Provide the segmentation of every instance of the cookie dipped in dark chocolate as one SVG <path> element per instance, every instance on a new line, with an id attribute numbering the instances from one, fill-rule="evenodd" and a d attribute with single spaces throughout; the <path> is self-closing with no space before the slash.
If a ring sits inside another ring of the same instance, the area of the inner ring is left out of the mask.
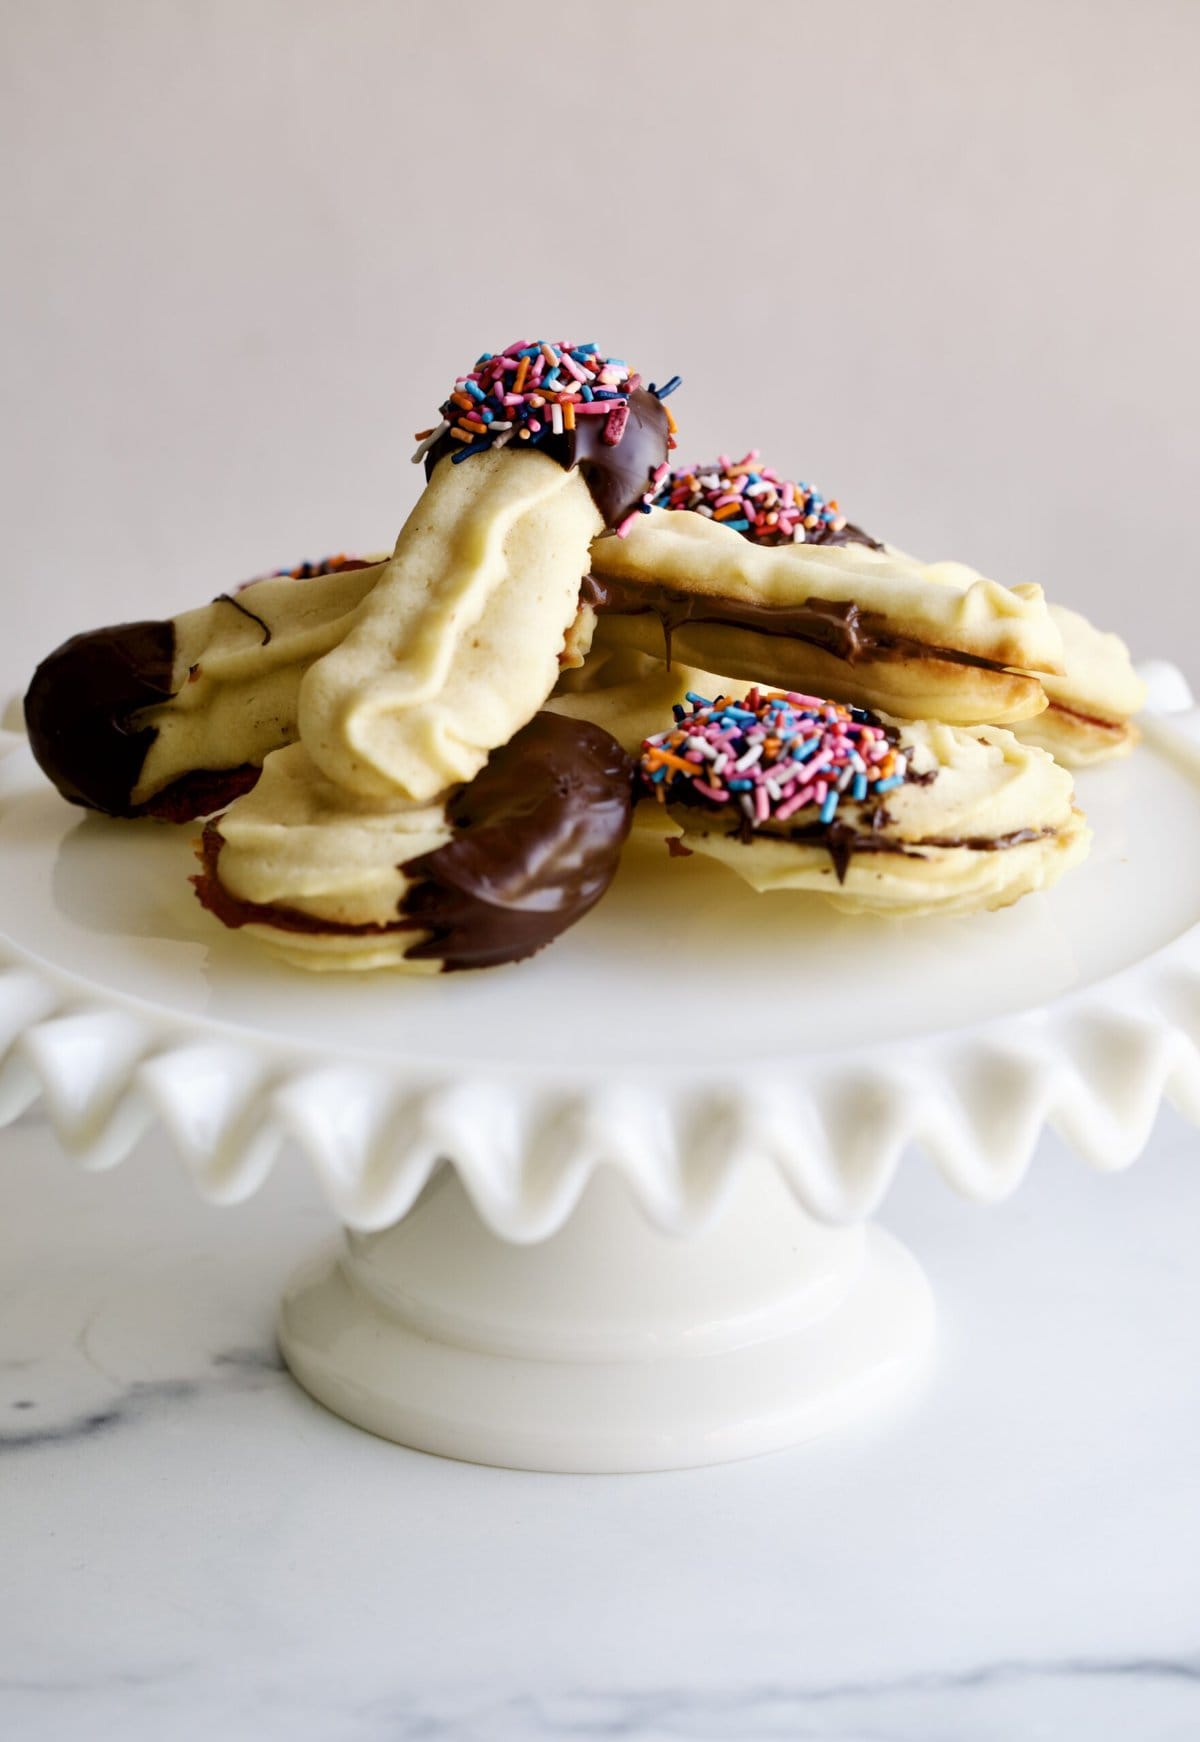
<path id="1" fill-rule="evenodd" d="M 62 795 L 72 802 L 119 817 L 137 814 L 131 800 L 156 729 L 133 723 L 137 712 L 171 699 L 175 638 L 173 622 L 149 620 L 103 628 L 74 636 L 47 657 L 36 669 L 24 702 L 27 731 L 35 759 Z"/>
<path id="2" fill-rule="evenodd" d="M 511 455 L 526 450 L 547 454 L 567 470 L 578 466 L 607 529 L 613 530 L 640 506 L 650 487 L 653 474 L 667 459 L 669 430 L 666 408 L 651 391 L 638 387 L 627 398 L 628 414 L 619 439 L 614 443 L 605 440 L 606 418 L 598 416 L 577 417 L 575 428 L 558 434 L 543 429 L 534 441 L 517 436 L 505 445 Z M 462 453 L 462 444 L 447 431 L 428 451 L 424 460 L 427 479 L 442 458 Z M 469 465 L 471 455 L 459 462 Z"/>
<path id="3" fill-rule="evenodd" d="M 367 936 L 406 931 L 424 934 L 406 953 L 411 959 L 437 961 L 445 972 L 501 965 L 530 957 L 583 917 L 605 892 L 615 874 L 632 819 L 634 763 L 616 741 L 598 725 L 541 712 L 507 744 L 493 752 L 481 774 L 449 799 L 445 812 L 456 833 L 445 845 L 398 867 L 410 881 L 395 921 L 352 924 L 327 920 L 286 906 L 253 903 L 233 895 L 220 881 L 220 818 L 206 826 L 200 849 L 202 872 L 192 879 L 200 903 L 231 929 L 253 924 L 291 933 Z"/>
<path id="4" fill-rule="evenodd" d="M 174 620 L 148 620 L 103 627 L 71 637 L 43 661 L 35 672 L 24 701 L 26 726 L 35 759 L 64 799 L 118 818 L 154 817 L 173 822 L 190 821 L 225 807 L 252 786 L 259 775 L 258 765 L 247 762 L 228 767 L 187 770 L 139 804 L 132 801 L 158 730 L 138 718 L 145 710 L 169 703 L 175 696 L 176 633 Z M 285 572 L 304 579 L 370 566 L 363 559 L 338 557 Z M 271 641 L 272 627 L 232 594 L 219 594 L 216 599 L 256 623 L 265 646 Z"/>
<path id="5" fill-rule="evenodd" d="M 438 959 L 446 972 L 521 960 L 545 946 L 585 915 L 609 887 L 632 822 L 634 762 L 611 735 L 593 723 L 542 712 L 491 757 L 479 775 L 451 799 L 446 810 L 457 836 L 444 846 L 401 867 L 412 882 L 401 905 L 405 915 L 429 934 L 406 953 L 413 959 Z"/>

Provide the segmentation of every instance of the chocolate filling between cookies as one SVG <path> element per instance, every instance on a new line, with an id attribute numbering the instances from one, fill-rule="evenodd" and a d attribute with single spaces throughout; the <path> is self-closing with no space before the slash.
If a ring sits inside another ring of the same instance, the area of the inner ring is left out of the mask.
<path id="1" fill-rule="evenodd" d="M 826 825 L 814 825 L 790 831 L 786 838 L 800 844 L 824 845 L 829 852 L 839 884 L 843 883 L 854 854 L 887 853 L 910 858 L 924 858 L 923 849 L 965 849 L 977 852 L 1002 851 L 1054 835 L 1054 828 L 1024 828 L 994 837 L 926 837 L 913 841 L 899 841 L 878 832 L 875 818 L 871 826 L 862 831 L 852 824 L 836 821 Z"/>
<path id="2" fill-rule="evenodd" d="M 1069 706 L 1061 702 L 1050 700 L 1046 712 L 1062 715 L 1091 727 L 1109 732 L 1117 736 L 1123 736 L 1128 729 L 1128 721 L 1100 717 Z"/>
<path id="3" fill-rule="evenodd" d="M 995 836 L 931 836 L 902 841 L 881 832 L 891 819 L 885 806 L 875 806 L 862 825 L 836 819 L 827 824 L 807 823 L 785 830 L 754 827 L 744 815 L 727 833 L 748 846 L 756 840 L 779 840 L 799 845 L 824 846 L 829 853 L 839 884 L 843 883 L 854 854 L 889 854 L 913 858 L 924 858 L 924 849 L 964 849 L 977 852 L 999 852 L 1056 834 L 1055 828 L 1023 828 Z M 683 792 L 672 797 L 672 804 L 714 814 L 710 806 L 699 800 L 689 801 Z M 929 785 L 936 779 L 937 769 L 908 774 L 906 784 Z M 670 838 L 667 847 L 678 857 L 680 843 Z"/>
<path id="4" fill-rule="evenodd" d="M 994 672 L 1006 672 L 1011 668 L 983 656 L 926 643 L 887 628 L 881 614 L 863 611 L 855 602 L 830 601 L 811 597 L 799 604 L 764 605 L 723 595 L 689 593 L 657 583 L 642 586 L 593 572 L 583 579 L 580 603 L 591 606 L 599 615 L 656 615 L 662 624 L 668 666 L 673 634 L 688 623 L 714 624 L 803 641 L 851 664 L 865 658 L 929 658 Z"/>

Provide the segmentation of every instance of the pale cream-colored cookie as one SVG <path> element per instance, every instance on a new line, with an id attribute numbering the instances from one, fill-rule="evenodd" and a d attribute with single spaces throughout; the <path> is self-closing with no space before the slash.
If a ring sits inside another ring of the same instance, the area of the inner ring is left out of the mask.
<path id="1" fill-rule="evenodd" d="M 1141 736 L 1133 718 L 1145 703 L 1145 686 L 1135 670 L 1127 647 L 1118 635 L 1096 629 L 1083 615 L 1053 603 L 1049 609 L 1061 632 L 1064 654 L 1062 676 L 1044 676 L 1041 680 L 1048 699 L 1048 708 L 1033 720 L 1021 723 L 1014 729 L 1024 742 L 1044 748 L 1065 766 L 1075 768 L 1128 754 Z"/>
<path id="2" fill-rule="evenodd" d="M 28 699 L 35 750 L 64 795 L 118 815 L 158 814 L 181 821 L 219 808 L 251 784 L 266 754 L 297 740 L 300 684 L 311 666 L 346 637 L 365 598 L 389 568 L 387 556 L 360 559 L 339 558 L 259 579 L 169 620 L 113 626 L 75 637 L 40 667 Z M 582 664 L 594 623 L 591 612 L 576 612 L 557 656 L 560 669 Z"/>
<path id="3" fill-rule="evenodd" d="M 480 453 L 461 466 L 443 458 L 401 532 L 392 557 L 337 647 L 310 668 L 301 685 L 298 715 L 300 736 L 316 768 L 350 794 L 424 802 L 477 774 L 492 749 L 507 742 L 537 711 L 559 677 L 559 655 L 578 611 L 580 577 L 587 567 L 589 544 L 604 524 L 583 476 L 538 452 L 514 455 L 502 450 Z"/>
<path id="4" fill-rule="evenodd" d="M 155 732 L 131 798 L 138 807 L 188 773 L 261 764 L 266 754 L 295 740 L 299 688 L 306 671 L 344 637 L 360 605 L 385 571 L 386 558 L 371 558 L 362 567 L 346 567 L 300 580 L 290 575 L 266 577 L 174 619 L 174 647 L 170 701 L 137 714 L 135 727 Z"/>
<path id="5" fill-rule="evenodd" d="M 845 910 L 914 916 L 999 908 L 1052 883 L 1087 854 L 1091 834 L 1075 803 L 1070 776 L 1045 753 L 998 727 L 955 728 L 941 723 L 892 721 L 796 696 L 782 707 L 756 692 L 706 710 L 694 710 L 645 747 L 641 764 L 648 805 L 661 806 L 679 832 L 675 853 L 696 852 L 723 862 L 760 891 L 790 890 L 820 893 Z M 793 749 L 812 744 L 815 752 L 798 761 Z M 729 745 L 725 762 L 709 753 Z"/>
<path id="6" fill-rule="evenodd" d="M 438 963 L 406 960 L 414 939 L 412 925 L 397 930 L 402 900 L 411 882 L 401 866 L 446 844 L 453 834 L 442 803 L 416 804 L 406 799 L 356 800 L 316 770 L 303 745 L 297 743 L 267 756 L 259 782 L 218 820 L 208 838 L 209 905 L 229 924 L 233 914 L 249 935 L 270 946 L 283 959 L 314 969 L 405 967 L 417 972 L 437 972 Z M 213 885 L 217 879 L 230 905 L 222 906 Z"/>
<path id="7" fill-rule="evenodd" d="M 1031 718 L 1047 705 L 1037 674 L 1057 672 L 1062 660 L 1061 637 L 1037 585 L 1002 586 L 957 563 L 922 564 L 900 552 L 859 543 L 762 545 L 699 513 L 658 508 L 639 522 L 624 541 L 601 541 L 592 549 L 592 588 L 599 613 L 612 616 L 612 632 L 645 652 L 663 652 L 665 626 L 670 653 L 691 664 L 845 699 L 910 718 L 933 717 L 964 724 Z"/>
<path id="8" fill-rule="evenodd" d="M 707 671 L 675 661 L 669 668 L 662 660 L 621 647 L 606 640 L 607 624 L 600 624 L 590 655 L 581 670 L 563 679 L 545 705 L 546 710 L 568 718 L 593 722 L 608 731 L 631 755 L 637 755 L 645 738 L 659 730 L 674 706 L 682 702 L 689 691 L 708 694 L 727 693 L 736 685 Z"/>

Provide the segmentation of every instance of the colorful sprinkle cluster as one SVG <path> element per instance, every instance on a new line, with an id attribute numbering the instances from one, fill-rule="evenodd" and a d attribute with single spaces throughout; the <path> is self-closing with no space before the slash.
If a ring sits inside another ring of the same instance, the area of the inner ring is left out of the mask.
<path id="1" fill-rule="evenodd" d="M 652 499 L 653 506 L 689 510 L 723 523 L 756 542 L 768 545 L 818 541 L 832 533 L 841 533 L 847 524 L 835 499 L 827 501 L 807 483 L 781 479 L 773 469 L 759 464 L 759 450 L 752 450 L 737 462 L 722 454 L 715 463 L 671 471 Z"/>
<path id="2" fill-rule="evenodd" d="M 315 578 L 323 575 L 368 567 L 385 560 L 383 556 L 363 558 L 340 553 L 315 561 L 307 561 L 292 567 L 281 568 L 265 572 L 239 584 L 234 590 L 239 593 L 263 580 L 287 577 L 299 579 Z"/>
<path id="3" fill-rule="evenodd" d="M 832 823 L 842 800 L 867 803 L 901 785 L 908 775 L 907 759 L 887 730 L 862 709 L 794 692 L 753 690 L 740 702 L 723 696 L 712 700 L 688 691 L 687 703 L 674 706 L 675 727 L 644 740 L 640 762 L 642 780 L 661 802 L 699 803 L 714 808 L 737 806 L 753 826 L 785 821 L 809 805 L 818 807 L 821 824 Z"/>
<path id="4" fill-rule="evenodd" d="M 371 566 L 373 561 L 385 560 L 381 558 L 362 558 L 340 553 L 314 562 L 304 562 L 296 566 L 271 571 L 271 577 L 288 577 L 304 579 Z"/>
<path id="5" fill-rule="evenodd" d="M 602 441 L 612 447 L 620 444 L 629 415 L 629 398 L 643 381 L 622 359 L 601 356 L 596 345 L 521 340 L 497 354 L 484 353 L 469 373 L 456 379 L 453 390 L 440 409 L 441 421 L 433 428 L 418 432 L 414 463 L 421 462 L 431 447 L 445 437 L 462 445 L 451 455 L 455 464 L 485 449 L 501 447 L 514 440 L 532 446 L 576 430 L 578 418 L 603 418 Z M 651 384 L 647 390 L 664 400 L 680 383 L 677 376 L 658 389 Z M 659 487 L 668 474 L 665 463 L 652 478 L 651 489 Z M 668 409 L 669 446 L 675 446 L 676 425 Z M 626 530 L 633 515 L 617 531 Z"/>

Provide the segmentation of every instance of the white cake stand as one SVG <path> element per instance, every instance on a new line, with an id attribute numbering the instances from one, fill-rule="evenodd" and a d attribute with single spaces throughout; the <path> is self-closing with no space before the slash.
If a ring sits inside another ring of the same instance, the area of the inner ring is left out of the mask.
<path id="1" fill-rule="evenodd" d="M 908 923 L 847 919 L 799 896 L 757 896 L 717 865 L 633 855 L 604 903 L 554 949 L 513 970 L 435 978 L 310 976 L 278 966 L 203 915 L 187 887 L 192 829 L 112 823 L 68 808 L 41 780 L 22 741 L 9 736 L 0 770 L 0 1122 L 42 1097 L 63 1142 L 93 1169 L 115 1164 L 160 1120 L 208 1198 L 231 1203 L 253 1193 L 289 1140 L 311 1158 L 346 1234 L 293 1280 L 282 1305 L 280 1343 L 299 1382 L 346 1419 L 410 1445 L 471 1460 L 546 1470 L 621 1471 L 703 1464 L 793 1444 L 896 1392 L 917 1370 L 931 1345 L 933 1306 L 921 1269 L 895 1241 L 869 1224 L 906 1145 L 924 1150 L 959 1190 L 985 1200 L 1013 1190 L 1046 1123 L 1097 1166 L 1122 1167 L 1139 1152 L 1164 1094 L 1200 1122 L 1200 716 L 1175 669 L 1155 665 L 1145 744 L 1132 759 L 1081 777 L 1080 793 L 1097 831 L 1092 859 L 1054 891 L 996 915 Z"/>

